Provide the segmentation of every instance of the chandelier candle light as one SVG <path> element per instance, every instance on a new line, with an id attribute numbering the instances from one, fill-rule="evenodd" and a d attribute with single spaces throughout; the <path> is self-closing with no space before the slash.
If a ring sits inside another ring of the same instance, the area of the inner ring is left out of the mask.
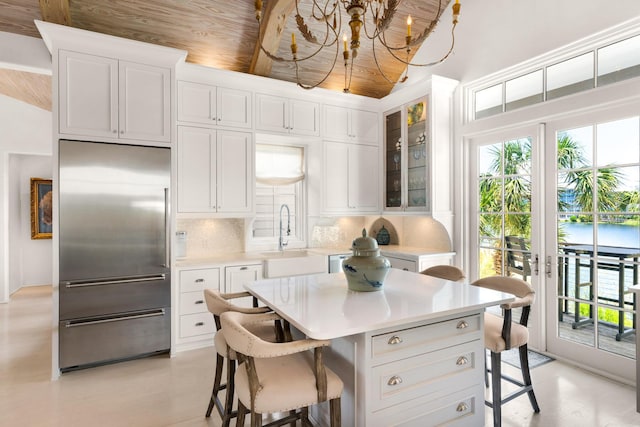
<path id="1" fill-rule="evenodd" d="M 381 45 L 394 59 L 407 66 L 407 70 L 399 81 L 404 82 L 408 77 L 408 66 L 426 67 L 440 63 L 447 59 L 453 50 L 455 42 L 454 33 L 460 13 L 460 2 L 456 0 L 452 7 L 451 47 L 441 59 L 427 63 L 411 63 L 410 58 L 412 48 L 421 44 L 435 28 L 442 12 L 449 0 L 438 0 L 438 9 L 434 18 L 417 37 L 412 37 L 412 26 L 414 22 L 410 14 L 406 20 L 407 28 L 404 45 L 394 46 L 388 41 L 386 33 L 391 26 L 394 16 L 404 0 L 295 0 L 295 17 L 297 29 L 307 43 L 315 48 L 307 55 L 299 58 L 295 32 L 291 34 L 291 58 L 286 58 L 278 56 L 264 47 L 260 38 L 260 50 L 273 61 L 288 62 L 295 64 L 297 85 L 306 89 L 315 88 L 324 82 L 335 68 L 340 47 L 339 40 L 342 33 L 345 74 L 344 92 L 349 94 L 353 67 L 360 47 L 361 29 L 372 44 L 373 58 L 380 75 L 390 83 L 396 83 L 385 74 L 380 65 L 375 44 Z M 325 48 L 335 48 L 333 63 L 325 75 L 316 83 L 303 83 L 300 78 L 299 64 L 315 56 Z M 262 26 L 263 0 L 255 0 L 255 17 Z M 349 45 L 346 31 L 342 30 L 342 13 L 348 14 L 351 39 Z M 306 18 L 301 15 L 301 3 L 311 8 L 311 14 Z M 323 30 L 323 34 L 316 36 L 310 26 L 316 28 L 320 26 Z M 406 60 L 400 57 L 400 51 L 406 52 Z M 425 0 L 412 0 L 418 3 Z"/>

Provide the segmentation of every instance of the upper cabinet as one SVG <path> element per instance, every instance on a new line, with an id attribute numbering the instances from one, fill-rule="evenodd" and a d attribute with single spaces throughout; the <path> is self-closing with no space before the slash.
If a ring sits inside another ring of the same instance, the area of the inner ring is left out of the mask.
<path id="1" fill-rule="evenodd" d="M 379 212 L 379 188 L 377 175 L 379 159 L 379 149 L 375 146 L 326 141 L 323 144 L 324 148 L 323 211 L 329 214 L 347 214 L 351 215 L 375 212 Z"/>
<path id="2" fill-rule="evenodd" d="M 385 113 L 385 141 L 384 145 L 385 159 L 385 209 L 430 211 L 431 207 L 430 199 L 431 163 L 431 141 L 427 118 L 429 106 L 428 97 L 423 97 L 404 106 L 399 110 Z"/>
<path id="3" fill-rule="evenodd" d="M 319 104 L 314 102 L 300 100 L 262 94 L 256 94 L 256 121 L 255 126 L 256 130 L 311 136 L 318 136 L 320 132 L 319 127 Z"/>
<path id="4" fill-rule="evenodd" d="M 452 114 L 452 97 L 457 81 L 434 76 L 427 94 L 386 112 L 384 116 L 384 141 L 383 145 L 384 177 L 383 203 L 385 211 L 427 212 L 446 225 L 450 224 L 452 212 L 452 172 L 450 167 L 452 146 L 451 120 Z"/>
<path id="5" fill-rule="evenodd" d="M 251 92 L 242 90 L 207 85 L 183 81 L 178 81 L 178 121 L 210 125 L 248 128 L 252 128 L 251 113 Z"/>
<path id="6" fill-rule="evenodd" d="M 177 163 L 178 201 L 177 213 L 213 213 L 217 214 L 245 216 L 252 212 L 253 204 L 253 146 L 251 133 L 216 129 L 178 126 L 178 159 Z"/>
<path id="7" fill-rule="evenodd" d="M 170 100 L 171 76 L 170 69 L 64 50 L 59 50 L 59 81 L 58 85 L 59 113 L 59 134 L 165 142 L 171 142 Z"/>
<path id="8" fill-rule="evenodd" d="M 328 105 L 324 105 L 324 118 L 323 135 L 325 139 L 358 143 L 365 144 L 378 145 L 378 114 L 374 112 L 347 108 L 338 106 Z"/>

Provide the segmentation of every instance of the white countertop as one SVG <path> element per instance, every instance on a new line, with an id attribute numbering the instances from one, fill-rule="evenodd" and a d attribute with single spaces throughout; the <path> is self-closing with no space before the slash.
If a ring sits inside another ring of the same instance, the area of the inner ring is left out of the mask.
<path id="1" fill-rule="evenodd" d="M 260 252 L 237 252 L 208 257 L 197 257 L 181 258 L 176 260 L 176 267 L 181 268 L 189 268 L 208 267 L 224 265 L 255 263 L 260 263 L 269 257 L 265 253 L 270 251 L 264 251 Z M 455 255 L 455 252 L 443 252 L 425 248 L 401 246 L 397 245 L 381 245 L 379 247 L 381 254 L 391 256 L 412 260 L 418 260 L 419 257 L 428 256 Z M 343 248 L 319 248 L 291 249 L 285 250 L 281 256 L 286 257 L 287 252 L 293 252 L 303 250 L 311 254 L 329 255 L 342 254 L 351 254 L 351 249 L 347 247 Z M 271 251 L 275 254 L 278 251 Z"/>
<path id="2" fill-rule="evenodd" d="M 391 268 L 381 291 L 367 292 L 349 291 L 344 273 L 324 274 L 260 280 L 246 284 L 245 288 L 311 339 L 330 339 L 462 313 L 485 308 L 514 300 L 512 295 L 464 284 L 443 280 L 420 274 Z"/>

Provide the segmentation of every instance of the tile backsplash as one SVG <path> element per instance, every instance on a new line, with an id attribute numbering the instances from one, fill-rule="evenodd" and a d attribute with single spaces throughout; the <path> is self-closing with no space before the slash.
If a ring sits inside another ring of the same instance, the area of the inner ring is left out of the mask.
<path id="1" fill-rule="evenodd" d="M 177 231 L 186 231 L 186 258 L 204 258 L 229 253 L 240 252 L 244 252 L 244 219 L 177 219 Z"/>
<path id="2" fill-rule="evenodd" d="M 177 224 L 177 231 L 186 231 L 186 258 L 203 258 L 245 251 L 245 229 L 246 225 L 244 219 L 178 219 Z M 374 237 L 377 230 L 373 230 L 373 225 L 381 216 L 373 216 L 365 217 L 356 216 L 352 217 L 309 217 L 307 226 L 309 231 L 308 248 L 331 248 L 349 250 L 353 239 L 362 235 L 362 229 L 366 228 L 370 236 Z M 406 246 L 419 247 L 446 252 L 451 250 L 451 240 L 443 225 L 430 217 L 424 216 L 391 216 L 384 218 L 393 225 L 394 231 L 397 235 L 398 244 Z"/>

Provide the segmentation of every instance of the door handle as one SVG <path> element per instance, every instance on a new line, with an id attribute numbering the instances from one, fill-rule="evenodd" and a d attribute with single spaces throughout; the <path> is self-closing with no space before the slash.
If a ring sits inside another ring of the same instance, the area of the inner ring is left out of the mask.
<path id="1" fill-rule="evenodd" d="M 539 275 L 539 257 L 536 253 L 532 260 L 534 274 L 537 276 Z"/>
<path id="2" fill-rule="evenodd" d="M 552 268 L 552 258 L 551 256 L 547 256 L 547 259 L 545 265 L 545 272 L 547 277 L 550 278 L 552 277 L 552 272 L 551 274 Z"/>

